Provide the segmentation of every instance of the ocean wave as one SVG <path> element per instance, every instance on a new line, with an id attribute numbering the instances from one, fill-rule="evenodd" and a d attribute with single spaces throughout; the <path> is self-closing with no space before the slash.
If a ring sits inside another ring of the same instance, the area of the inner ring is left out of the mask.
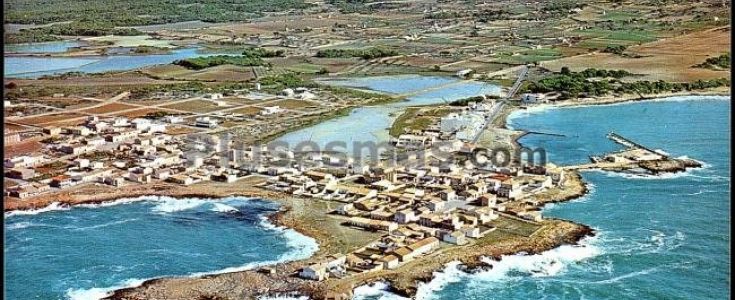
<path id="1" fill-rule="evenodd" d="M 605 246 L 605 253 L 608 255 L 634 256 L 650 254 L 657 254 L 672 251 L 682 246 L 687 238 L 686 234 L 680 231 L 668 234 L 659 230 L 647 228 L 637 228 L 636 231 L 645 231 L 651 233 L 641 237 L 631 238 L 617 237 L 617 238 L 605 236 L 601 238 L 602 242 Z"/>
<path id="2" fill-rule="evenodd" d="M 169 213 L 183 211 L 199 207 L 199 206 L 210 203 L 215 206 L 211 211 L 225 212 L 229 212 L 237 209 L 230 205 L 222 203 L 239 202 L 253 200 L 253 198 L 234 196 L 219 198 L 178 198 L 166 196 L 141 196 L 130 198 L 120 198 L 115 200 L 96 203 L 84 203 L 71 205 L 54 202 L 44 208 L 29 210 L 16 210 L 5 212 L 5 217 L 24 215 L 34 215 L 45 212 L 69 210 L 73 208 L 86 208 L 91 209 L 108 207 L 139 202 L 147 202 L 156 203 L 152 210 L 159 213 Z"/>
<path id="3" fill-rule="evenodd" d="M 577 245 L 565 245 L 537 254 L 531 255 L 519 254 L 502 256 L 500 262 L 484 256 L 481 260 L 491 266 L 489 270 L 472 273 L 463 272 L 458 261 L 448 263 L 442 271 L 434 272 L 432 281 L 418 284 L 417 293 L 415 299 L 432 299 L 449 284 L 462 281 L 467 281 L 484 286 L 490 283 L 503 283 L 523 277 L 551 277 L 564 273 L 571 265 L 602 255 L 602 250 L 597 245 L 599 240 L 597 236 L 583 238 Z M 354 290 L 355 299 L 364 299 L 378 297 L 382 300 L 393 299 L 407 299 L 389 292 L 387 284 L 382 282 L 378 282 L 370 285 L 363 285 Z"/>
<path id="4" fill-rule="evenodd" d="M 35 223 L 29 222 L 20 222 L 16 223 L 10 224 L 5 227 L 8 230 L 14 230 L 21 229 L 38 226 L 44 226 Z"/>
<path id="5" fill-rule="evenodd" d="M 240 211 L 236 208 L 226 204 L 220 203 L 213 203 L 213 207 L 214 206 L 211 210 L 211 211 L 225 213 L 239 212 Z"/>
<path id="6" fill-rule="evenodd" d="M 669 195 L 674 196 L 694 196 L 703 194 L 708 193 L 724 193 L 728 191 L 709 190 L 705 189 L 701 189 L 697 192 L 689 193 L 673 193 Z"/>
<path id="7" fill-rule="evenodd" d="M 673 179 L 678 178 L 687 177 L 691 175 L 689 170 L 682 172 L 670 173 L 666 173 L 657 175 L 649 174 L 638 174 L 622 172 L 610 171 L 595 169 L 591 170 L 585 170 L 585 172 L 596 172 L 601 173 L 609 177 L 615 177 L 629 179 L 652 180 L 660 180 Z"/>
<path id="8" fill-rule="evenodd" d="M 128 219 L 110 222 L 91 226 L 85 227 L 70 227 L 69 229 L 73 230 L 74 231 L 82 231 L 86 230 L 102 228 L 117 225 L 126 223 L 139 220 L 138 218 L 131 218 L 133 219 Z"/>
<path id="9" fill-rule="evenodd" d="M 67 205 L 62 204 L 58 202 L 54 202 L 49 205 L 43 208 L 28 210 L 15 210 L 4 213 L 6 218 L 14 216 L 31 215 L 36 215 L 40 213 L 55 211 L 63 211 L 71 209 L 71 207 Z"/>
<path id="10" fill-rule="evenodd" d="M 207 202 L 204 201 L 204 200 L 189 198 L 187 199 L 178 199 L 180 200 L 172 199 L 167 199 L 161 202 L 152 208 L 153 211 L 163 213 L 167 213 L 178 212 L 195 208 Z"/>
<path id="11" fill-rule="evenodd" d="M 389 285 L 385 282 L 379 281 L 371 284 L 367 285 L 360 286 L 354 289 L 353 294 L 353 300 L 375 299 L 382 300 L 406 300 L 409 298 L 402 297 L 393 293 L 389 292 Z"/>
<path id="12" fill-rule="evenodd" d="M 319 248 L 317 241 L 310 237 L 303 235 L 292 229 L 284 227 L 277 226 L 268 221 L 267 217 L 260 215 L 261 221 L 259 225 L 267 230 L 279 232 L 286 241 L 289 251 L 280 255 L 277 259 L 273 260 L 257 262 L 252 262 L 244 265 L 226 268 L 218 270 L 205 272 L 199 272 L 188 275 L 191 277 L 197 277 L 210 275 L 237 272 L 249 270 L 264 266 L 305 259 L 311 257 Z"/>
<path id="13" fill-rule="evenodd" d="M 306 296 L 292 296 L 284 295 L 282 296 L 264 296 L 256 298 L 259 300 L 306 300 L 310 298 Z"/>
<path id="14" fill-rule="evenodd" d="M 86 300 L 101 299 L 110 296 L 114 290 L 125 288 L 136 287 L 141 285 L 145 280 L 141 279 L 128 279 L 115 286 L 104 288 L 73 289 L 68 289 L 66 293 L 66 297 L 70 300 Z"/>
<path id="15" fill-rule="evenodd" d="M 81 204 L 73 205 L 73 207 L 82 208 L 97 208 L 110 207 L 124 204 L 128 204 L 138 202 L 147 201 L 157 196 L 139 196 L 141 197 L 127 198 L 121 198 L 111 201 L 106 201 L 98 203 L 85 203 Z"/>

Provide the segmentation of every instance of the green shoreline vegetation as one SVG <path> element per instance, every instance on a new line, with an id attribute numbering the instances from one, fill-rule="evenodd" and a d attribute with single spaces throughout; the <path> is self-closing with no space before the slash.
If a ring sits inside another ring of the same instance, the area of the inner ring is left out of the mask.
<path id="1" fill-rule="evenodd" d="M 577 98 L 586 96 L 590 97 L 605 96 L 612 92 L 622 94 L 650 94 L 668 92 L 693 91 L 726 86 L 730 86 L 730 80 L 725 78 L 706 80 L 699 80 L 692 82 L 667 82 L 662 80 L 656 81 L 637 81 L 631 82 L 621 81 L 619 78 L 637 76 L 623 70 L 613 71 L 590 68 L 580 72 L 571 72 L 568 67 L 563 67 L 559 73 L 555 73 L 539 80 L 530 83 L 522 88 L 522 92 L 544 93 L 555 92 L 561 93 L 559 100 Z"/>

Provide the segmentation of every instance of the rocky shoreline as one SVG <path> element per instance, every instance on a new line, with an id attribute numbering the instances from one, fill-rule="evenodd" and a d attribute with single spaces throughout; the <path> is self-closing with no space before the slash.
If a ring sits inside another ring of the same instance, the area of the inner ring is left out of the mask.
<path id="1" fill-rule="evenodd" d="M 450 262 L 459 261 L 467 271 L 473 272 L 488 267 L 481 259 L 486 256 L 499 260 L 502 256 L 521 253 L 536 254 L 567 244 L 575 244 L 585 237 L 594 235 L 594 231 L 587 226 L 563 220 L 546 220 L 536 236 L 528 238 L 518 238 L 505 240 L 500 243 L 479 243 L 458 247 L 451 247 L 410 263 L 396 270 L 373 272 L 344 280 L 329 280 L 318 282 L 301 279 L 293 275 L 303 266 L 333 252 L 335 241 L 334 230 L 324 229 L 324 222 L 314 220 L 313 216 L 301 214 L 295 207 L 310 203 L 281 194 L 251 187 L 232 187 L 225 184 L 209 183 L 200 186 L 183 187 L 161 183 L 147 188 L 125 189 L 112 191 L 95 186 L 84 187 L 47 199 L 34 199 L 35 206 L 28 205 L 25 209 L 42 208 L 40 204 L 49 201 L 70 205 L 103 203 L 128 198 L 156 195 L 178 198 L 196 197 L 209 198 L 235 196 L 254 197 L 272 200 L 282 204 L 281 209 L 267 218 L 275 225 L 294 229 L 300 233 L 316 239 L 319 245 L 319 251 L 309 259 L 299 261 L 279 263 L 267 267 L 274 270 L 275 274 L 266 274 L 258 269 L 205 276 L 198 278 L 184 277 L 151 279 L 139 286 L 117 290 L 106 299 L 203 299 L 211 296 L 223 299 L 254 298 L 262 296 L 291 295 L 309 296 L 314 299 L 325 299 L 329 298 L 350 299 L 354 288 L 378 281 L 387 281 L 395 293 L 406 296 L 414 295 L 420 283 L 431 281 L 434 272 L 442 270 Z M 582 196 L 587 191 L 579 176 L 571 179 L 570 189 L 558 197 L 550 197 L 541 203 L 565 201 Z M 4 211 L 10 211 L 7 203 Z M 232 287 L 223 290 L 222 286 Z M 241 285 L 242 281 L 250 284 Z M 349 233 L 347 239 L 353 235 Z"/>

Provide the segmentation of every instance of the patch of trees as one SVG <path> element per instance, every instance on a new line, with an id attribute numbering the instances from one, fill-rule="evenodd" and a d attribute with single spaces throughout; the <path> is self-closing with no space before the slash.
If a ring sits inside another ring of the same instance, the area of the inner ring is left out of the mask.
<path id="1" fill-rule="evenodd" d="M 474 97 L 470 97 L 456 100 L 449 103 L 450 106 L 467 106 L 470 102 L 474 102 L 479 103 L 483 101 L 485 99 L 481 96 L 472 96 Z"/>
<path id="2" fill-rule="evenodd" d="M 619 55 L 622 55 L 627 48 L 626 46 L 622 45 L 609 45 L 604 49 L 601 51 L 604 53 L 611 53 Z"/>
<path id="3" fill-rule="evenodd" d="M 175 61 L 174 64 L 182 66 L 191 69 L 198 70 L 210 67 L 227 64 L 241 66 L 262 66 L 268 64 L 259 57 L 255 56 L 243 56 L 221 55 L 212 56 L 189 58 Z"/>
<path id="4" fill-rule="evenodd" d="M 132 28 L 121 28 L 115 27 L 111 22 L 99 20 L 95 21 L 73 22 L 65 24 L 58 24 L 50 26 L 26 29 L 22 29 L 18 33 L 6 34 L 3 39 L 7 43 L 23 43 L 53 41 L 60 40 L 57 36 L 93 36 L 116 35 L 124 36 L 143 35 L 139 30 Z"/>
<path id="5" fill-rule="evenodd" d="M 18 33 L 6 33 L 4 36 L 4 42 L 7 44 L 31 43 L 42 42 L 46 42 L 57 41 L 61 40 L 61 38 L 40 32 L 38 32 L 27 30 L 22 30 Z"/>
<path id="6" fill-rule="evenodd" d="M 431 19 L 435 20 L 442 19 L 456 19 L 461 17 L 465 17 L 463 13 L 458 11 L 442 11 L 438 12 L 429 13 L 424 17 L 427 19 Z"/>
<path id="7" fill-rule="evenodd" d="M 726 53 L 716 57 L 707 58 L 704 62 L 695 66 L 695 67 L 713 69 L 729 69 L 731 64 L 730 57 L 730 53 Z"/>
<path id="8" fill-rule="evenodd" d="M 477 21 L 485 23 L 496 20 L 504 19 L 510 16 L 509 13 L 504 10 L 490 9 L 485 9 L 474 13 L 474 17 Z"/>
<path id="9" fill-rule="evenodd" d="M 115 26 L 127 26 L 159 24 L 198 20 L 208 22 L 245 21 L 266 12 L 275 12 L 296 9 L 304 9 L 313 5 L 300 0 L 200 0 L 195 1 L 185 0 L 121 0 L 117 1 L 99 0 L 71 1 L 63 0 L 10 0 L 4 1 L 5 15 L 5 23 L 38 24 L 46 24 L 54 22 L 71 21 L 89 22 L 91 20 L 107 20 Z"/>
<path id="10" fill-rule="evenodd" d="M 624 82 L 618 78 L 634 75 L 624 70 L 610 70 L 588 69 L 581 72 L 572 72 L 564 66 L 560 72 L 531 83 L 524 87 L 524 91 L 538 93 L 561 92 L 560 100 L 572 98 L 604 96 L 612 92 L 623 94 L 633 93 L 646 94 L 652 94 L 666 92 L 691 91 L 726 86 L 730 84 L 729 79 L 699 80 L 694 82 L 676 83 L 662 81 L 646 81 Z"/>
<path id="11" fill-rule="evenodd" d="M 316 53 L 315 57 L 332 58 L 338 58 L 359 57 L 365 59 L 370 59 L 393 56 L 399 55 L 399 52 L 395 50 L 379 47 L 372 47 L 365 49 L 330 49 L 320 50 Z"/>
<path id="12" fill-rule="evenodd" d="M 273 57 L 283 57 L 285 53 L 285 51 L 281 49 L 273 51 L 257 47 L 259 48 L 249 48 L 244 51 L 243 51 L 242 55 L 248 57 L 268 58 Z"/>
<path id="13" fill-rule="evenodd" d="M 134 88 L 129 92 L 131 93 L 130 98 L 135 99 L 145 98 L 155 93 L 166 92 L 196 91 L 204 90 L 207 87 L 204 83 L 195 81 L 188 82 L 181 83 L 163 84 L 158 84 L 142 85 Z"/>

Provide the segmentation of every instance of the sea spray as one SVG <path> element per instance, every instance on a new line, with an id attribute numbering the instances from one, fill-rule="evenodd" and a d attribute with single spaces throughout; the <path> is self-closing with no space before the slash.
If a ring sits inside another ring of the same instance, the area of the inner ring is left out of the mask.
<path id="1" fill-rule="evenodd" d="M 371 284 L 365 285 L 360 286 L 354 289 L 353 294 L 353 300 L 379 299 L 382 300 L 408 300 L 410 299 L 394 294 L 389 291 L 390 287 L 388 283 L 382 281 L 378 281 Z"/>
<path id="2" fill-rule="evenodd" d="M 139 279 L 128 279 L 123 282 L 119 285 L 111 287 L 101 288 L 79 289 L 68 289 L 66 295 L 69 300 L 95 300 L 104 298 L 111 295 L 111 292 L 118 289 L 126 288 L 135 287 L 139 286 L 145 282 L 145 280 Z"/>
<path id="3" fill-rule="evenodd" d="M 570 265 L 583 264 L 585 260 L 593 258 L 599 255 L 603 252 L 598 245 L 598 235 L 581 239 L 577 245 L 564 245 L 538 254 L 530 255 L 525 254 L 503 255 L 499 261 L 485 256 L 481 260 L 491 267 L 469 273 L 464 271 L 459 261 L 449 262 L 441 271 L 434 272 L 432 280 L 425 283 L 419 283 L 416 294 L 415 299 L 436 299 L 443 290 L 454 283 L 463 282 L 485 286 L 489 284 L 498 284 L 497 287 L 502 287 L 505 282 L 516 280 L 520 277 L 550 277 L 562 274 Z M 355 299 L 379 299 L 383 300 L 396 299 L 408 299 L 389 292 L 389 285 L 384 282 L 377 282 L 372 284 L 360 286 L 354 290 Z"/>
<path id="4" fill-rule="evenodd" d="M 69 210 L 71 208 L 67 205 L 65 205 L 58 202 L 54 202 L 49 205 L 45 207 L 37 209 L 25 210 L 16 210 L 5 212 L 4 216 L 7 218 L 15 216 L 22 216 L 35 215 L 46 212 L 59 211 Z"/>

